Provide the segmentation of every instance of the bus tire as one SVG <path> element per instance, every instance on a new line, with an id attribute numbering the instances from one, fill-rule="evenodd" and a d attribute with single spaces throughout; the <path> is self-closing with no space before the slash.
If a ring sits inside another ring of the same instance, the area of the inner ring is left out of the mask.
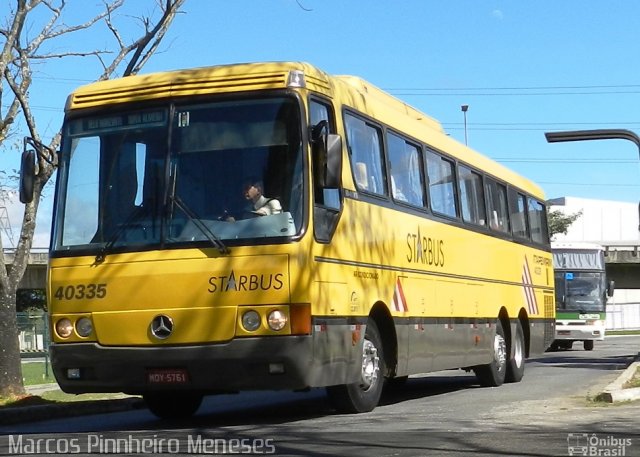
<path id="1" fill-rule="evenodd" d="M 592 351 L 594 348 L 594 340 L 585 340 L 583 344 L 584 350 L 588 351 Z"/>
<path id="2" fill-rule="evenodd" d="M 372 411 L 378 405 L 382 392 L 384 382 L 385 364 L 382 341 L 378 328 L 374 321 L 370 319 L 367 324 L 363 345 L 361 379 L 354 383 L 327 387 L 327 393 L 330 401 L 337 411 L 343 413 L 360 413 Z"/>
<path id="3" fill-rule="evenodd" d="M 500 320 L 496 321 L 496 331 L 494 337 L 492 346 L 493 350 L 492 361 L 484 365 L 479 365 L 473 368 L 475 374 L 480 384 L 484 387 L 496 387 L 503 384 L 506 376 L 507 366 L 507 350 L 504 332 Z"/>
<path id="4" fill-rule="evenodd" d="M 512 346 L 510 358 L 507 364 L 507 368 L 505 381 L 511 383 L 520 382 L 524 374 L 525 368 L 525 342 L 524 333 L 520 321 L 517 321 L 516 326 L 515 333 L 511 343 Z"/>
<path id="5" fill-rule="evenodd" d="M 203 398 L 201 394 L 186 392 L 185 393 L 172 391 L 173 392 L 157 392 L 147 393 L 143 395 L 144 400 L 149 410 L 156 416 L 163 419 L 176 419 L 187 418 L 193 415 L 201 405 Z"/>

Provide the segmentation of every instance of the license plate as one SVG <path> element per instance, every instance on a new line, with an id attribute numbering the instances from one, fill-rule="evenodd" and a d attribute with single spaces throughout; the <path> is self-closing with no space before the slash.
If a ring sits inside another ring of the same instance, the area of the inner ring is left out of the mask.
<path id="1" fill-rule="evenodd" d="M 557 331 L 558 335 L 566 336 L 570 335 L 570 331 Z"/>
<path id="2" fill-rule="evenodd" d="M 186 369 L 148 369 L 147 372 L 147 381 L 152 384 L 184 384 L 188 382 L 189 378 Z"/>

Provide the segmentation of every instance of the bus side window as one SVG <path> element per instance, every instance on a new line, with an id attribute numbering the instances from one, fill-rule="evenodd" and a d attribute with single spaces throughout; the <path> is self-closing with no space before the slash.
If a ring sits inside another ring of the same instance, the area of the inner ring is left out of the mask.
<path id="1" fill-rule="evenodd" d="M 506 187 L 490 178 L 486 178 L 487 203 L 487 207 L 489 218 L 490 229 L 502 232 L 510 233 L 509 218 L 507 200 L 507 192 Z"/>
<path id="2" fill-rule="evenodd" d="M 391 133 L 387 133 L 387 139 L 388 155 L 391 178 L 391 188 L 392 196 L 395 200 L 407 203 L 411 205 L 420 207 L 424 206 L 424 191 L 423 180 L 421 171 L 422 167 L 420 149 L 397 135 Z"/>
<path id="3" fill-rule="evenodd" d="M 431 151 L 427 151 L 426 158 L 430 205 L 434 212 L 451 217 L 458 217 L 458 210 L 455 187 L 455 168 L 453 162 Z"/>
<path id="4" fill-rule="evenodd" d="M 357 189 L 381 195 L 386 195 L 387 191 L 384 163 L 382 159 L 382 146 L 380 129 L 368 123 L 361 119 L 349 114 L 345 114 L 345 127 L 348 147 L 353 174 Z"/>
<path id="5" fill-rule="evenodd" d="M 523 195 L 514 191 L 510 190 L 510 197 L 509 199 L 511 218 L 513 229 L 513 235 L 519 238 L 529 239 L 529 233 L 527 221 L 527 214 L 526 197 Z"/>
<path id="6" fill-rule="evenodd" d="M 486 217 L 484 195 L 482 184 L 482 178 L 480 174 L 461 164 L 458 169 L 459 173 L 459 179 L 461 206 L 463 220 L 477 225 L 486 225 Z"/>
<path id="7" fill-rule="evenodd" d="M 544 244 L 548 244 L 549 240 L 546 218 L 545 206 L 540 202 L 532 198 L 528 198 L 528 212 L 531 230 L 531 236 L 533 241 Z"/>

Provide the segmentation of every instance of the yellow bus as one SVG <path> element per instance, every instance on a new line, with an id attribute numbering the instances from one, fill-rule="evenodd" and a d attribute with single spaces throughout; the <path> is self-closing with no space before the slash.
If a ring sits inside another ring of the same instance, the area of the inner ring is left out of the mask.
<path id="1" fill-rule="evenodd" d="M 438 122 L 361 79 L 349 76 L 331 76 L 305 62 L 228 65 L 142 75 L 91 84 L 73 91 L 66 104 L 56 192 L 48 281 L 52 333 L 51 358 L 56 378 L 65 393 L 120 392 L 143 395 L 152 413 L 164 418 L 195 414 L 204 395 L 247 390 L 302 390 L 325 386 L 330 400 L 340 412 L 367 412 L 378 404 L 384 383 L 404 381 L 411 374 L 461 368 L 474 372 L 482 386 L 494 386 L 522 379 L 526 357 L 544 351 L 554 339 L 554 279 L 543 192 L 535 184 L 449 137 Z M 32 175 L 23 173 L 23 189 L 27 189 Z M 24 164 L 33 159 L 33 152 L 25 150 Z"/>

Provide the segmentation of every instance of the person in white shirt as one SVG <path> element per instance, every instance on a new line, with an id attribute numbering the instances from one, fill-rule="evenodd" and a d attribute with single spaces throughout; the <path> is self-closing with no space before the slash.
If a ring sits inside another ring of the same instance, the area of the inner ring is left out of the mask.
<path id="1" fill-rule="evenodd" d="M 246 182 L 243 192 L 245 197 L 250 203 L 248 207 L 244 210 L 242 218 L 261 216 L 265 216 L 269 215 L 282 213 L 282 206 L 278 199 L 274 198 L 268 198 L 263 195 L 263 186 L 261 181 L 253 179 Z M 232 222 L 237 219 L 231 215 L 227 215 L 225 211 L 225 215 L 220 219 Z"/>
<path id="2" fill-rule="evenodd" d="M 282 208 L 280 202 L 274 198 L 268 198 L 263 195 L 263 187 L 261 181 L 250 181 L 245 187 L 244 194 L 246 199 L 250 201 L 253 209 L 252 212 L 258 215 L 262 216 L 282 213 Z"/>

